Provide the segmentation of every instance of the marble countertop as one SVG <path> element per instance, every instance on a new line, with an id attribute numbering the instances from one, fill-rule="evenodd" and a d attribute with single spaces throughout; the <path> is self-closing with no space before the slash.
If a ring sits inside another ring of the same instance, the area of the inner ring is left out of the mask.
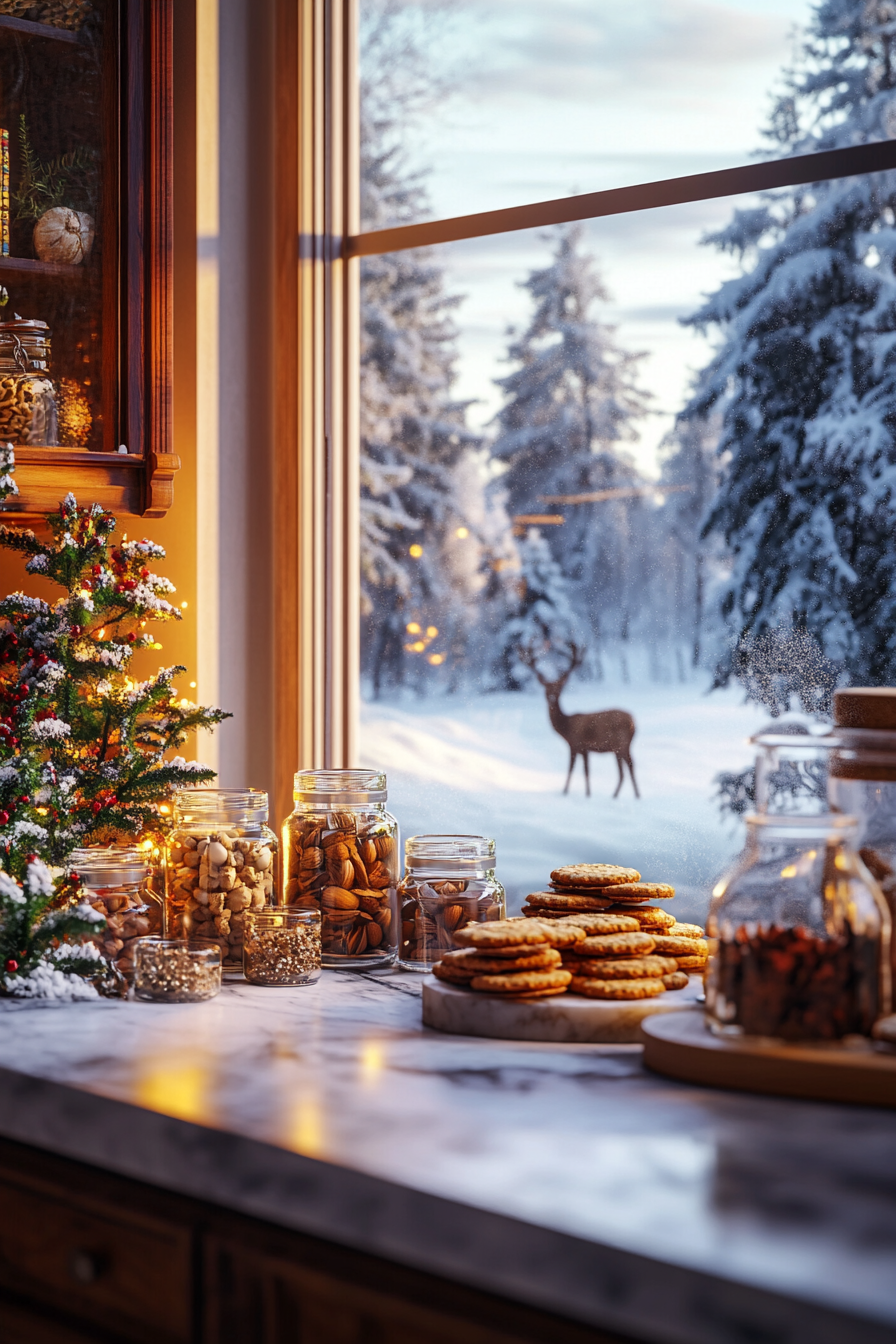
<path id="1" fill-rule="evenodd" d="M 61 1007 L 0 1003 L 0 1134 L 121 1173 L 647 1341 L 680 1344 L 875 1344 L 896 1340 L 896 1116 L 882 1110 L 755 1097 L 676 1084 L 643 1071 L 637 1046 L 547 1045 L 443 1036 L 420 1027 L 420 977 L 327 972 L 316 987 L 270 990 L 234 983 L 208 1004 L 185 1005 L 102 1002 Z"/>

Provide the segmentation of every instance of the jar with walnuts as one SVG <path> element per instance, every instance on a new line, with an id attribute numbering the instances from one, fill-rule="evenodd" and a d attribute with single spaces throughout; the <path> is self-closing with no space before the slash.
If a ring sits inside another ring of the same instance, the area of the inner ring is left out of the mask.
<path id="1" fill-rule="evenodd" d="M 352 969 L 390 966 L 396 961 L 398 932 L 396 893 L 398 873 L 398 821 L 386 810 L 386 776 L 381 772 L 366 770 L 297 771 L 294 786 L 295 809 L 283 825 L 283 899 L 288 906 L 320 910 L 322 965 Z"/>

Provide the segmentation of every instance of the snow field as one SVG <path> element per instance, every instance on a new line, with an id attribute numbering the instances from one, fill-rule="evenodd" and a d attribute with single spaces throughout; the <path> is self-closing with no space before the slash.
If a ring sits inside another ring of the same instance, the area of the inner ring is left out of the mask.
<path id="1" fill-rule="evenodd" d="M 765 710 L 742 703 L 742 692 L 736 688 L 705 694 L 706 680 L 683 685 L 626 685 L 607 681 L 569 687 L 561 700 L 565 713 L 622 707 L 634 715 L 637 727 L 632 749 L 641 800 L 635 799 L 628 776 L 618 799 L 611 798 L 619 776 L 612 755 L 591 755 L 591 798 L 585 796 L 582 763 L 577 763 L 569 795 L 562 794 L 568 763 L 568 747 L 551 728 L 542 691 L 379 701 L 362 706 L 362 762 L 387 771 L 390 809 L 398 817 L 403 838 L 420 833 L 479 833 L 496 838 L 497 872 L 508 891 L 508 907 L 516 914 L 527 892 L 540 889 L 548 880 L 551 868 L 563 863 L 605 861 L 637 867 L 646 880 L 671 881 L 678 890 L 673 908 L 679 920 L 704 920 L 713 883 L 742 845 L 743 825 L 719 813 L 713 780 L 718 771 L 741 769 L 753 761 L 747 738 L 768 722 Z"/>

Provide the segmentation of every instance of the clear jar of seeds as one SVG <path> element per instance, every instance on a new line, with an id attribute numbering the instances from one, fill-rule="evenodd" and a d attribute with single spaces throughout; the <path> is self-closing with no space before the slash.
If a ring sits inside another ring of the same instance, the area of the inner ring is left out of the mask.
<path id="1" fill-rule="evenodd" d="M 318 910 L 294 908 L 272 907 L 259 911 L 247 911 L 244 920 L 243 963 L 245 979 L 253 984 L 276 986 L 309 984 L 317 981 L 321 973 L 321 916 Z"/>
<path id="2" fill-rule="evenodd" d="M 454 932 L 468 923 L 504 919 L 506 910 L 505 891 L 495 876 L 495 841 L 482 836 L 464 835 L 422 835 L 409 838 L 405 846 L 405 874 L 398 888 L 401 923 L 399 962 L 406 969 L 426 971 L 447 951 L 456 947 Z"/>
<path id="3" fill-rule="evenodd" d="M 222 960 L 220 944 L 196 940 L 150 938 L 140 939 L 135 948 L 134 994 L 137 999 L 155 1002 L 195 1002 L 210 999 L 220 992 L 222 980 Z"/>
<path id="4" fill-rule="evenodd" d="M 283 824 L 284 902 L 291 908 L 318 910 L 321 916 L 322 963 L 326 967 L 363 968 L 393 965 L 397 952 L 398 821 L 386 810 L 386 778 L 383 773 L 366 770 L 298 771 L 294 787 L 295 810 Z"/>
<path id="5" fill-rule="evenodd" d="M 160 933 L 162 928 L 162 902 L 150 886 L 151 868 L 146 854 L 136 847 L 92 846 L 74 850 L 68 861 L 68 872 L 78 876 L 87 890 L 87 902 L 106 919 L 105 927 L 84 939 L 93 943 L 128 981 L 132 981 L 134 970 L 134 947 L 137 940 Z"/>
<path id="6" fill-rule="evenodd" d="M 203 939 L 219 943 L 225 972 L 241 970 L 244 915 L 277 902 L 279 894 L 279 841 L 268 825 L 268 795 L 258 790 L 216 790 L 200 788 L 180 791 L 174 797 L 174 827 L 167 843 L 166 887 L 167 933 L 172 938 Z"/>

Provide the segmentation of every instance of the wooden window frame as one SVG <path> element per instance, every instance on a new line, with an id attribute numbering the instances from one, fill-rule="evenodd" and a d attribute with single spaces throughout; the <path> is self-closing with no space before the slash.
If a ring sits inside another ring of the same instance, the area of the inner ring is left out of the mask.
<path id="1" fill-rule="evenodd" d="M 296 766 L 342 768 L 357 764 L 360 666 L 359 645 L 359 258 L 477 237 L 896 169 L 896 139 L 453 218 L 364 233 L 359 226 L 358 0 L 276 0 L 276 80 L 275 295 L 275 496 L 274 503 L 276 750 L 276 793 L 285 808 Z"/>

